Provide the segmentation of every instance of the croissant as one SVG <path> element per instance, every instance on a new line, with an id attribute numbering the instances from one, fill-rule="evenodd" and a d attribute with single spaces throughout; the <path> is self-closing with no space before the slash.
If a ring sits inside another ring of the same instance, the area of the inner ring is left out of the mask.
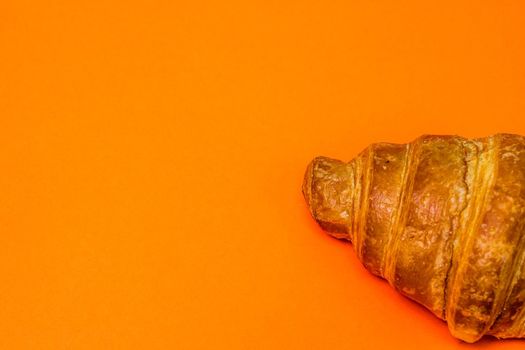
<path id="1" fill-rule="evenodd" d="M 525 338 L 525 137 L 511 134 L 498 134 L 487 138 L 468 139 L 457 136 L 442 136 L 424 135 L 407 144 L 376 143 L 371 145 L 348 163 L 324 157 L 317 157 L 308 165 L 303 184 L 302 191 L 312 216 L 325 231 L 337 238 L 351 241 L 359 260 L 372 273 L 385 279 L 399 292 L 429 309 L 438 317 L 446 321 L 452 335 L 466 342 L 475 342 L 486 334 L 501 338 Z"/>

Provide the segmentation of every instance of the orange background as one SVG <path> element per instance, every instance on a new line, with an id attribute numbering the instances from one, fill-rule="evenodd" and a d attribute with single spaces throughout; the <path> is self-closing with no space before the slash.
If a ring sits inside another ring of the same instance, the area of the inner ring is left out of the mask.
<path id="1" fill-rule="evenodd" d="M 300 192 L 304 169 L 313 156 L 326 155 L 347 160 L 375 141 L 408 142 L 423 133 L 456 134 L 472 137 L 501 132 L 525 133 L 525 4 L 521 1 L 140 1 L 45 1 L 2 0 L 0 6 L 0 349 L 438 349 L 474 348 L 451 338 L 445 324 L 364 270 L 350 246 L 325 235 L 310 218 Z M 524 342 L 487 340 L 477 344 L 482 349 L 523 349 Z"/>

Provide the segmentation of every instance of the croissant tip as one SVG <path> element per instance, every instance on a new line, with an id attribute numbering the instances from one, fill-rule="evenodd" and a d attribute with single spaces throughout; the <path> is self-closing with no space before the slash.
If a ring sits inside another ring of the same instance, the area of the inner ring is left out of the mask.
<path id="1" fill-rule="evenodd" d="M 316 190 L 312 187 L 315 186 L 314 182 L 322 178 L 316 172 L 319 166 L 330 166 L 344 164 L 340 161 L 336 160 L 327 157 L 319 156 L 313 159 L 309 164 L 306 170 L 302 186 L 302 192 L 310 212 L 312 216 L 322 229 L 335 238 L 349 240 L 348 233 L 348 229 L 343 222 L 337 222 L 326 216 L 326 214 L 321 215 L 323 206 L 315 201 L 313 193 Z"/>
<path id="2" fill-rule="evenodd" d="M 314 215 L 314 211 L 312 205 L 313 205 L 312 198 L 312 188 L 314 180 L 314 175 L 316 164 L 318 163 L 319 159 L 324 158 L 319 156 L 313 159 L 308 165 L 304 175 L 302 186 L 302 193 L 311 214 Z"/>
<path id="3" fill-rule="evenodd" d="M 308 205 L 309 210 L 310 208 L 311 194 L 311 188 L 313 172 L 313 168 L 314 160 L 309 163 L 309 164 L 304 175 L 304 177 L 302 185 L 302 194 Z"/>
<path id="4" fill-rule="evenodd" d="M 312 195 L 312 190 L 313 192 L 315 170 L 320 161 L 322 161 L 329 158 L 321 156 L 317 156 L 309 163 L 305 172 L 303 181 L 302 186 L 302 193 L 305 200 L 307 204 L 309 210 L 313 217 L 317 220 L 317 218 L 315 214 L 315 210 Z"/>

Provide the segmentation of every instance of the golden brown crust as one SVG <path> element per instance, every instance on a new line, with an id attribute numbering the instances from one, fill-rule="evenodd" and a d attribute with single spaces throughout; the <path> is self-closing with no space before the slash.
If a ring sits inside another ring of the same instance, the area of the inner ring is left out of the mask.
<path id="1" fill-rule="evenodd" d="M 500 134 L 489 138 L 470 140 L 455 136 L 423 136 L 408 145 L 396 145 L 383 143 L 372 145 L 348 163 L 322 157 L 317 158 L 309 165 L 303 186 L 303 192 L 312 214 L 322 227 L 336 237 L 351 239 L 359 258 L 369 271 L 385 278 L 402 293 L 427 307 L 439 317 L 447 320 L 452 335 L 469 342 L 474 342 L 487 333 L 499 337 L 525 337 L 525 138 L 516 135 Z"/>
<path id="2" fill-rule="evenodd" d="M 394 258 L 395 266 L 391 282 L 400 292 L 424 305 L 439 317 L 443 318 L 445 283 L 452 255 L 451 238 L 458 225 L 459 217 L 466 204 L 467 187 L 464 180 L 467 169 L 463 139 L 456 137 L 423 136 L 420 141 L 419 159 L 413 165 L 415 174 L 410 198 L 407 202 L 407 217 L 404 227 L 399 227 L 400 232 Z"/>
<path id="3" fill-rule="evenodd" d="M 515 273 L 514 278 L 511 283 L 512 286 L 504 307 L 501 309 L 501 313 L 496 320 L 488 334 L 490 334 L 500 338 L 520 338 L 525 337 L 525 264 L 523 251 L 522 247 L 518 264 L 515 269 Z"/>
<path id="4" fill-rule="evenodd" d="M 496 164 L 492 167 L 494 179 L 486 201 L 481 202 L 483 207 L 479 226 L 472 231 L 470 243 L 458 262 L 461 279 L 456 278 L 456 282 L 453 287 L 458 297 L 454 299 L 456 311 L 449 316 L 453 332 L 470 341 L 475 341 L 488 332 L 498 316 L 509 318 L 508 311 L 503 309 L 505 302 L 515 302 L 507 299 L 507 295 L 511 292 L 518 261 L 523 251 L 523 232 L 525 221 L 525 143 L 522 137 L 510 135 L 496 135 L 494 160 Z M 493 333 L 498 333 L 499 325 Z"/>
<path id="5" fill-rule="evenodd" d="M 363 235 L 361 249 L 361 258 L 363 263 L 368 270 L 377 275 L 383 277 L 383 264 L 386 247 L 391 237 L 392 223 L 391 219 L 396 213 L 400 197 L 408 149 L 407 145 L 381 143 L 375 145 L 371 165 L 371 175 L 366 220 L 363 229 Z"/>
<path id="6" fill-rule="evenodd" d="M 355 184 L 358 191 L 358 195 L 356 198 L 355 210 L 353 220 L 353 245 L 359 259 L 362 261 L 363 243 L 365 236 L 365 228 L 367 219 L 369 212 L 369 203 L 370 187 L 373 176 L 372 166 L 375 150 L 374 151 L 375 145 L 371 145 L 362 152 L 357 158 L 359 162 L 355 164 L 358 170 Z M 354 167 L 354 163 L 349 166 Z"/>
<path id="7" fill-rule="evenodd" d="M 466 179 L 466 183 L 469 189 L 467 193 L 467 205 L 461 217 L 459 226 L 454 235 L 453 248 L 453 252 L 450 269 L 447 280 L 446 293 L 446 317 L 450 331 L 455 336 L 464 340 L 472 341 L 472 336 L 468 334 L 468 328 L 464 329 L 456 325 L 455 314 L 465 312 L 458 300 L 461 295 L 461 288 L 458 288 L 465 279 L 466 258 L 470 255 L 470 249 L 481 220 L 486 201 L 488 200 L 488 195 L 492 189 L 496 162 L 496 144 L 497 138 L 491 137 L 485 139 L 473 140 L 470 149 L 471 156 L 467 158 L 468 169 Z"/>

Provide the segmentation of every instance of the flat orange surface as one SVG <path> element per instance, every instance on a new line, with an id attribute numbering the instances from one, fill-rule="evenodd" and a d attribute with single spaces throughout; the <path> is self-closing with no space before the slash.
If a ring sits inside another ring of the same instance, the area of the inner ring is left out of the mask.
<path id="1" fill-rule="evenodd" d="M 309 216 L 299 189 L 306 165 L 317 154 L 349 160 L 373 141 L 407 142 L 424 133 L 484 136 L 498 132 L 525 133 L 525 5 L 523 1 L 321 1 L 46 1 L 2 0 L 0 10 L 0 349 L 473 349 L 451 337 L 445 324 L 368 273 L 358 262 L 350 246 L 324 235 Z M 523 349 L 524 342 L 487 340 L 474 347 L 485 349 Z"/>

